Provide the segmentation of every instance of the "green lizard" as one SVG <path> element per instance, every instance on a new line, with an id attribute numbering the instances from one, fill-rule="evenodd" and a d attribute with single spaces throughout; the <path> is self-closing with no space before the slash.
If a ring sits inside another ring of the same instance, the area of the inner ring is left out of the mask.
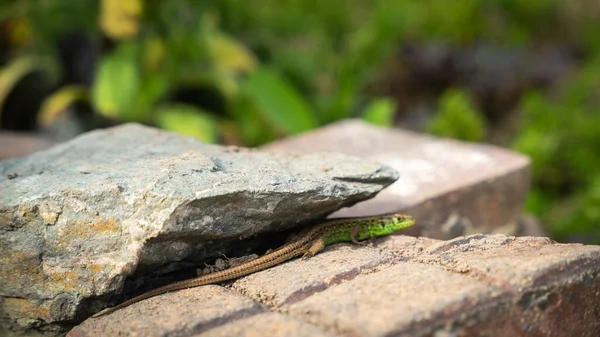
<path id="1" fill-rule="evenodd" d="M 303 260 L 310 258 L 322 250 L 328 245 L 340 242 L 351 242 L 359 244 L 364 243 L 359 241 L 390 234 L 413 225 L 415 220 L 407 215 L 397 213 L 395 214 L 372 217 L 350 218 L 342 218 L 329 220 L 304 230 L 290 243 L 285 245 L 274 251 L 246 263 L 230 268 L 195 278 L 174 283 L 158 288 L 130 299 L 114 307 L 104 309 L 91 317 L 97 317 L 108 314 L 142 300 L 169 292 L 199 286 L 218 283 L 234 279 L 251 274 L 255 272 L 269 268 L 301 255 Z"/>

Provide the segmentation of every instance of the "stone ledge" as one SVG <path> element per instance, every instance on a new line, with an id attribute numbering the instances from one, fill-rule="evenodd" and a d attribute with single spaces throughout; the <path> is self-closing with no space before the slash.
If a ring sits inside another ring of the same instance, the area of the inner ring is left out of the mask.
<path id="1" fill-rule="evenodd" d="M 495 146 L 463 142 L 435 137 L 402 130 L 382 129 L 358 120 L 350 120 L 340 122 L 294 137 L 284 139 L 264 146 L 263 151 L 333 152 L 353 155 L 380 162 L 392 167 L 400 173 L 400 179 L 373 198 L 337 212 L 331 216 L 352 216 L 369 215 L 375 213 L 405 211 L 419 220 L 410 233 L 433 238 L 444 239 L 477 233 L 504 233 L 513 235 L 519 233 L 518 222 L 530 182 L 529 172 L 530 164 L 528 157 Z"/>
<path id="2" fill-rule="evenodd" d="M 94 336 L 90 331 L 103 331 L 107 327 L 136 335 L 142 323 L 153 325 L 153 330 L 166 334 L 178 333 L 180 327 L 206 335 L 257 335 L 266 329 L 276 335 L 294 335 L 413 336 L 450 335 L 463 336 L 481 335 L 492 336 L 518 335 L 537 336 L 597 336 L 600 332 L 600 313 L 597 306 L 600 301 L 600 247 L 574 244 L 559 244 L 545 238 L 524 237 L 520 238 L 504 235 L 475 235 L 447 241 L 401 236 L 392 236 L 377 240 L 368 248 L 341 244 L 332 246 L 308 261 L 294 260 L 235 281 L 230 291 L 216 286 L 201 287 L 173 293 L 144 301 L 99 319 L 90 319 L 72 331 L 68 336 Z M 246 314 L 230 314 L 241 311 Z"/>

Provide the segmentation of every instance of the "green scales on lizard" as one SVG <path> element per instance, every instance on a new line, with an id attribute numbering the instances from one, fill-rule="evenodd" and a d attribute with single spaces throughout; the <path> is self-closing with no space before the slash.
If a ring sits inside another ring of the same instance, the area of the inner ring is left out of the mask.
<path id="1" fill-rule="evenodd" d="M 258 271 L 266 269 L 302 255 L 303 260 L 310 258 L 322 250 L 328 245 L 340 242 L 350 242 L 361 244 L 360 240 L 365 240 L 376 237 L 385 236 L 410 226 L 414 224 L 414 219 L 407 215 L 395 213 L 395 214 L 372 217 L 332 219 L 306 229 L 300 233 L 294 241 L 281 247 L 274 251 L 246 263 L 227 269 L 195 278 L 174 283 L 158 288 L 130 299 L 114 307 L 108 308 L 95 314 L 92 318 L 105 315 L 145 299 L 169 292 L 199 286 L 218 283 L 234 279 L 251 274 Z"/>

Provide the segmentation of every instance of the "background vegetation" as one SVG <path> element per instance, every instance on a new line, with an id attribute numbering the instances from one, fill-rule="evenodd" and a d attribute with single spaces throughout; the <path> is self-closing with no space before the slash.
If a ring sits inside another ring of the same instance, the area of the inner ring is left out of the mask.
<path id="1" fill-rule="evenodd" d="M 219 1 L 77 0 L 5 1 L 0 1 L 0 127 L 15 130 L 34 130 L 58 139 L 66 139 L 86 130 L 129 121 L 135 121 L 190 135 L 207 142 L 256 146 L 284 136 L 301 132 L 341 119 L 355 117 L 380 125 L 402 127 L 470 141 L 483 141 L 513 148 L 532 157 L 534 185 L 526 209 L 540 217 L 556 239 L 600 244 L 600 22 L 600 5 L 596 1 L 442 0 L 334 0 L 326 1 L 304 0 Z"/>

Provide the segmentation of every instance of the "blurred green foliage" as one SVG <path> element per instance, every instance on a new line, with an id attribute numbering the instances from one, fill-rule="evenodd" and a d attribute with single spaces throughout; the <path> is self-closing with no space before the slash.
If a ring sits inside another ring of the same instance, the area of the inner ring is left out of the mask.
<path id="1" fill-rule="evenodd" d="M 303 132 L 343 118 L 357 117 L 381 126 L 399 125 L 412 93 L 390 97 L 395 89 L 383 90 L 388 76 L 409 74 L 408 65 L 400 65 L 397 72 L 391 70 L 402 46 L 421 43 L 440 43 L 467 49 L 482 42 L 507 48 L 533 49 L 550 41 L 576 47 L 580 64 L 569 79 L 548 88 L 524 83 L 517 104 L 504 114 L 515 115 L 520 127 L 511 134 L 514 148 L 532 157 L 534 186 L 526 208 L 541 217 L 556 238 L 600 243 L 600 172 L 600 121 L 598 92 L 600 67 L 600 22 L 597 18 L 600 6 L 591 1 L 523 0 L 430 0 L 424 1 L 402 0 L 263 0 L 259 2 L 231 0 L 180 0 L 158 1 L 142 0 L 0 1 L 0 117 L 11 93 L 31 72 L 42 71 L 52 88 L 35 115 L 36 127 L 42 129 L 71 114 L 74 104 L 84 102 L 95 115 L 95 126 L 134 121 L 185 134 L 205 141 L 256 146 L 287 135 Z M 481 100 L 474 99 L 473 88 L 463 88 L 460 83 L 447 83 L 426 96 L 435 103 L 436 111 L 422 129 L 434 134 L 472 141 L 486 141 L 499 126 Z M 89 45 L 83 52 L 67 58 L 58 50 L 74 31 Z M 70 65 L 82 72 L 74 80 L 68 71 Z"/>
<path id="2" fill-rule="evenodd" d="M 449 89 L 441 96 L 439 100 L 438 112 L 436 118 L 432 119 L 427 128 L 427 131 L 435 135 L 469 141 L 481 141 L 484 139 L 485 123 L 479 111 L 473 106 L 467 93 L 454 89 Z"/>
<path id="3" fill-rule="evenodd" d="M 560 240 L 571 240 L 600 243 L 600 146 L 600 99 L 598 92 L 600 85 L 600 55 L 589 61 L 576 73 L 567 82 L 559 95 L 551 99 L 538 92 L 531 92 L 524 97 L 521 105 L 523 114 L 521 129 L 514 142 L 515 149 L 531 156 L 534 182 L 528 202 L 528 209 L 541 216 L 544 221 L 551 224 L 554 236 Z"/>
<path id="4" fill-rule="evenodd" d="M 364 87 L 373 79 L 376 68 L 395 46 L 398 36 L 400 7 L 387 5 L 385 1 L 316 2 L 312 1 L 265 1 L 258 6 L 252 2 L 175 0 L 171 1 L 111 0 L 91 2 L 99 6 L 85 6 L 89 1 L 47 1 L 42 4 L 34 1 L 15 2 L 2 8 L 0 18 L 13 18 L 31 32 L 22 38 L 24 46 L 15 51 L 55 59 L 55 64 L 46 71 L 59 72 L 55 54 L 49 46 L 63 37 L 67 29 L 81 29 L 88 38 L 99 43 L 102 35 L 110 37 L 114 45 L 101 52 L 92 83 L 78 88 L 89 91 L 89 102 L 97 114 L 114 122 L 134 121 L 161 126 L 170 130 L 182 129 L 177 124 L 189 121 L 191 109 L 197 117 L 195 133 L 186 132 L 200 139 L 224 140 L 251 146 L 258 145 L 282 136 L 305 131 L 342 118 L 359 117 L 369 109 L 369 119 L 380 125 L 392 125 L 391 104 L 372 106 L 384 98 L 363 94 Z M 179 102 L 173 93 L 182 90 L 209 92 L 216 104 L 203 106 L 203 102 Z M 173 113 L 166 112 L 171 103 L 193 103 L 185 106 L 189 117 L 182 120 L 177 108 Z M 57 111 L 44 111 L 50 116 L 61 116 Z M 65 3 L 74 3 L 74 7 L 65 9 Z M 102 30 L 91 24 L 100 21 Z M 13 82 L 20 80 L 21 76 L 12 76 Z M 61 22 L 52 24 L 53 18 Z"/>

